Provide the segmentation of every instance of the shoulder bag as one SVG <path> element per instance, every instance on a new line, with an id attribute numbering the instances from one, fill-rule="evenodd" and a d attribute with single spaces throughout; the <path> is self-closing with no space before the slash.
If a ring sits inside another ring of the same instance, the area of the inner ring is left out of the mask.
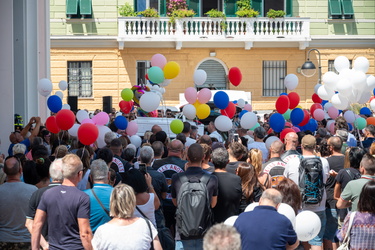
<path id="1" fill-rule="evenodd" d="M 353 223 L 356 212 L 352 212 L 350 216 L 350 218 L 348 228 L 344 239 L 342 243 L 337 249 L 338 250 L 349 250 L 350 248 L 350 236 L 351 230 Z"/>

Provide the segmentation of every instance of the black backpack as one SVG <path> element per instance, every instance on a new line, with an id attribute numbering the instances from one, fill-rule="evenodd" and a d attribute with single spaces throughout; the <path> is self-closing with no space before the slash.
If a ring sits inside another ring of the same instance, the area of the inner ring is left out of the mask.
<path id="1" fill-rule="evenodd" d="M 325 185 L 323 182 L 323 167 L 321 159 L 319 157 L 307 158 L 300 157 L 299 176 L 299 187 L 302 197 L 302 203 L 308 205 L 319 204 L 322 200 L 323 195 L 324 193 Z"/>
<path id="2" fill-rule="evenodd" d="M 200 179 L 196 178 L 188 178 L 184 173 L 178 175 L 181 182 L 181 186 L 177 198 L 176 225 L 177 223 L 178 230 L 183 237 L 202 237 L 212 224 L 212 213 L 207 185 L 210 175 L 205 173 Z"/>

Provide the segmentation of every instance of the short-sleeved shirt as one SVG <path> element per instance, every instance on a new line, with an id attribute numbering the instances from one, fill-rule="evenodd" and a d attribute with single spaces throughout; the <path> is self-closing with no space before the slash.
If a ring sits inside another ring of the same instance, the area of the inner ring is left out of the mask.
<path id="1" fill-rule="evenodd" d="M 241 236 L 242 249 L 260 249 L 264 250 L 269 249 L 286 249 L 286 245 L 293 245 L 297 240 L 297 236 L 290 221 L 286 216 L 279 214 L 275 208 L 271 206 L 256 206 L 253 211 L 241 213 L 235 222 L 234 226 L 240 234 Z"/>
<path id="2" fill-rule="evenodd" d="M 367 149 L 368 148 L 372 145 L 371 144 L 375 141 L 375 137 L 369 137 L 367 138 L 363 141 L 362 142 L 363 148 Z"/>
<path id="3" fill-rule="evenodd" d="M 24 144 L 26 147 L 25 155 L 28 151 L 27 149 L 30 147 L 30 140 L 27 138 L 25 139 L 21 142 L 20 143 L 20 144 Z M 13 155 L 13 146 L 16 145 L 12 143 L 12 145 L 11 143 L 8 149 L 8 155 L 11 156 Z"/>
<path id="4" fill-rule="evenodd" d="M 163 175 L 165 174 L 160 173 L 151 167 L 147 167 L 147 171 L 150 175 L 152 178 L 152 184 L 154 188 L 155 192 L 160 200 L 162 199 L 161 195 L 162 193 L 166 193 L 168 190 L 168 188 L 165 176 Z"/>
<path id="5" fill-rule="evenodd" d="M 336 182 L 341 184 L 341 191 L 344 189 L 348 182 L 355 179 L 359 179 L 361 176 L 360 172 L 358 169 L 350 167 L 350 168 L 345 169 L 341 169 L 336 177 Z"/>
<path id="6" fill-rule="evenodd" d="M 345 200 L 346 201 L 351 201 L 352 204 L 351 211 L 357 211 L 357 207 L 359 199 L 360 194 L 364 185 L 369 181 L 371 180 L 375 180 L 375 176 L 363 175 L 361 175 L 363 176 L 359 179 L 351 181 L 348 183 L 341 194 L 341 199 Z"/>
<path id="7" fill-rule="evenodd" d="M 271 177 L 276 176 L 283 175 L 285 170 L 286 164 L 284 161 L 282 161 L 280 157 L 274 157 L 262 165 L 262 169 L 264 173 L 266 173 L 270 174 Z"/>
<path id="8" fill-rule="evenodd" d="M 327 200 L 326 202 L 327 208 L 335 209 L 337 201 L 333 198 L 334 196 L 334 189 L 336 182 L 335 177 L 329 176 L 327 180 L 325 188 L 326 188 L 327 196 Z M 344 166 L 345 156 L 343 155 L 334 155 L 327 158 L 327 159 L 330 169 L 333 170 L 338 173 Z"/>
<path id="9" fill-rule="evenodd" d="M 225 169 L 228 173 L 235 174 L 236 174 L 236 169 L 237 169 L 239 164 L 241 163 L 245 163 L 242 161 L 237 161 L 235 162 L 230 162 L 226 165 Z"/>
<path id="10" fill-rule="evenodd" d="M 296 158 L 298 158 L 301 154 L 296 150 L 289 150 L 285 151 L 281 156 L 281 159 L 286 163 L 288 163 L 291 159 Z"/>
<path id="11" fill-rule="evenodd" d="M 78 218 L 90 219 L 90 197 L 82 191 L 79 190 L 75 187 L 62 185 L 57 187 L 47 190 L 43 195 L 38 208 L 47 214 L 49 241 L 50 249 L 83 249 L 83 246 L 80 237 L 79 231 Z"/>

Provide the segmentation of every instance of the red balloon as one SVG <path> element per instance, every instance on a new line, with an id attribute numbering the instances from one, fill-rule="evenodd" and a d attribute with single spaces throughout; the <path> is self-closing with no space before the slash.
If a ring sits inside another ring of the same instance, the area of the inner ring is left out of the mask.
<path id="1" fill-rule="evenodd" d="M 307 110 L 303 110 L 304 114 L 304 117 L 301 123 L 297 125 L 300 126 L 301 126 L 301 127 L 306 125 L 306 123 L 307 125 L 310 119 L 310 115 L 308 111 Z"/>
<path id="2" fill-rule="evenodd" d="M 290 103 L 288 96 L 284 95 L 280 95 L 277 100 L 275 105 L 278 112 L 278 113 L 283 114 L 289 109 Z"/>
<path id="3" fill-rule="evenodd" d="M 56 118 L 55 116 L 51 116 L 46 119 L 46 123 L 45 123 L 47 130 L 51 132 L 52 133 L 56 134 L 59 133 L 60 129 L 57 124 L 56 122 Z"/>
<path id="4" fill-rule="evenodd" d="M 234 103 L 233 102 L 229 102 L 227 108 L 220 110 L 221 114 L 226 116 L 230 118 L 231 119 L 232 119 L 236 112 L 236 107 Z"/>
<path id="5" fill-rule="evenodd" d="M 61 109 L 56 115 L 56 122 L 58 126 L 61 130 L 68 130 L 73 127 L 74 124 L 76 119 L 75 115 L 71 110 L 65 109 Z"/>
<path id="6" fill-rule="evenodd" d="M 77 133 L 79 141 L 83 144 L 85 145 L 89 145 L 93 143 L 97 140 L 99 133 L 99 131 L 95 124 L 88 123 L 84 123 L 86 124 L 81 124 L 79 128 Z"/>
<path id="7" fill-rule="evenodd" d="M 289 102 L 290 100 L 289 109 L 293 109 L 298 106 L 299 102 L 300 102 L 300 98 L 298 94 L 299 93 L 293 92 L 292 92 L 288 94 Z"/>
<path id="8" fill-rule="evenodd" d="M 239 68 L 235 67 L 232 67 L 229 71 L 228 76 L 229 80 L 234 86 L 238 86 L 241 83 L 242 79 L 242 74 Z"/>
<path id="9" fill-rule="evenodd" d="M 312 96 L 312 99 L 314 103 L 319 103 L 319 105 L 322 101 L 322 100 L 315 92 Z"/>
<path id="10" fill-rule="evenodd" d="M 285 129 L 281 131 L 280 135 L 280 139 L 283 143 L 284 141 L 284 139 L 287 134 L 291 132 L 296 132 L 291 128 L 285 128 Z"/>
<path id="11" fill-rule="evenodd" d="M 318 103 L 314 103 L 310 108 L 310 112 L 312 115 L 313 116 L 315 110 L 318 109 L 323 109 L 322 105 Z"/>
<path id="12" fill-rule="evenodd" d="M 145 76 L 145 77 L 148 81 L 149 80 L 148 75 L 147 73 Z"/>
<path id="13" fill-rule="evenodd" d="M 119 106 L 120 108 L 123 113 L 128 114 L 132 109 L 134 104 L 133 101 L 126 101 L 122 100 L 121 102 L 120 100 Z"/>

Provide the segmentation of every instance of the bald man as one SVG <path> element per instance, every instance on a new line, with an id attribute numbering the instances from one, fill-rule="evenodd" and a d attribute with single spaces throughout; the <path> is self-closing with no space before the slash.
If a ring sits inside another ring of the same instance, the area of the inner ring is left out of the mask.
<path id="1" fill-rule="evenodd" d="M 295 132 L 291 132 L 287 134 L 284 139 L 285 148 L 285 152 L 281 155 L 281 159 L 286 163 L 287 163 L 292 159 L 300 156 L 300 153 L 296 150 L 298 145 L 298 136 Z"/>
<path id="2" fill-rule="evenodd" d="M 279 181 L 283 179 L 284 178 L 283 174 L 286 166 L 286 164 L 280 157 L 283 152 L 284 145 L 280 140 L 276 140 L 271 144 L 270 149 L 270 158 L 267 162 L 263 164 L 263 172 L 270 174 L 272 178 L 272 185 L 273 187 L 277 185 Z"/>

